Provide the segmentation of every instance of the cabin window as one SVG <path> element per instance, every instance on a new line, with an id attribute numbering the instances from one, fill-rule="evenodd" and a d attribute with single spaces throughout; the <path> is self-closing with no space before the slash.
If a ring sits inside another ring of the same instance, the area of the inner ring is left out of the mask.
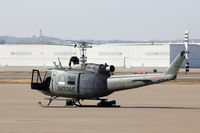
<path id="1" fill-rule="evenodd" d="M 58 76 L 58 85 L 65 85 L 65 81 L 66 77 L 64 74 L 62 74 Z"/>
<path id="2" fill-rule="evenodd" d="M 67 79 L 67 83 L 70 85 L 75 85 L 76 78 L 73 76 L 68 76 Z"/>
<path id="3" fill-rule="evenodd" d="M 64 82 L 66 77 L 64 76 L 66 75 L 59 75 L 58 77 L 58 81 Z"/>

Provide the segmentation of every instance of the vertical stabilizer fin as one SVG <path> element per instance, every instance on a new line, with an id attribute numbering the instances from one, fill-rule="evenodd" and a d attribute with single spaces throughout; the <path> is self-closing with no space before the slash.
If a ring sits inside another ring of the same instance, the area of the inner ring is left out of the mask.
<path id="1" fill-rule="evenodd" d="M 166 70 L 164 74 L 177 75 L 178 72 L 180 67 L 183 62 L 185 58 L 184 54 L 185 56 L 185 51 L 182 51 L 182 52 L 178 54 L 178 55 L 171 64 L 169 68 Z"/>

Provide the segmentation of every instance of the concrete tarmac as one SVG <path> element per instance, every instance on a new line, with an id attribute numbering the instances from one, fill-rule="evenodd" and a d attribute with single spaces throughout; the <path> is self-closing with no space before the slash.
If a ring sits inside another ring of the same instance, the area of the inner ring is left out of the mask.
<path id="1" fill-rule="evenodd" d="M 46 96 L 37 91 L 31 90 L 29 84 L 0 84 L 0 132 L 3 133 L 73 133 L 145 133 L 199 133 L 200 129 L 200 84 L 188 85 L 175 85 L 161 84 L 144 87 L 136 89 L 128 90 L 114 93 L 106 98 L 110 100 L 116 99 L 118 105 L 123 106 L 120 108 L 96 108 L 92 107 L 86 108 L 46 108 L 40 107 L 37 103 L 38 101 L 47 102 L 43 100 Z M 61 101 L 53 101 L 52 106 L 60 106 L 66 104 Z M 82 104 L 96 104 L 96 101 L 83 101 Z"/>

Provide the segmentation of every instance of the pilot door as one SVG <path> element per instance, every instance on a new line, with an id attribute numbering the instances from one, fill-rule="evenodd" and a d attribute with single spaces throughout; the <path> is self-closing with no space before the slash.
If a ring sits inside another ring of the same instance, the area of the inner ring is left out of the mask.
<path id="1" fill-rule="evenodd" d="M 37 90 L 42 90 L 43 86 L 42 88 L 42 81 L 39 70 L 37 70 L 33 69 L 32 74 L 31 84 L 31 88 Z"/>
<path id="2" fill-rule="evenodd" d="M 44 78 L 44 80 L 43 82 L 39 71 L 40 70 L 33 69 L 32 74 L 31 85 L 31 89 L 39 90 L 44 91 L 48 91 L 49 89 L 50 80 L 49 82 L 50 79 Z"/>

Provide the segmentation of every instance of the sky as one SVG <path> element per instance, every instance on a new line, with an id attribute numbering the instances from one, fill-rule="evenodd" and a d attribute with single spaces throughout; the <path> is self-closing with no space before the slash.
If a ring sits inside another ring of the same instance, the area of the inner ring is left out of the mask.
<path id="1" fill-rule="evenodd" d="M 42 29 L 44 36 L 58 37 L 64 39 L 83 39 L 106 40 L 111 40 L 115 39 L 122 40 L 141 40 L 145 41 L 150 40 L 165 40 L 184 39 L 184 32 L 186 29 L 190 31 L 190 37 L 194 39 L 200 39 L 200 7 L 199 9 L 200 1 L 198 0 L 0 0 L 0 36 L 5 36 L 30 37 L 34 35 L 39 36 L 39 30 Z"/>

